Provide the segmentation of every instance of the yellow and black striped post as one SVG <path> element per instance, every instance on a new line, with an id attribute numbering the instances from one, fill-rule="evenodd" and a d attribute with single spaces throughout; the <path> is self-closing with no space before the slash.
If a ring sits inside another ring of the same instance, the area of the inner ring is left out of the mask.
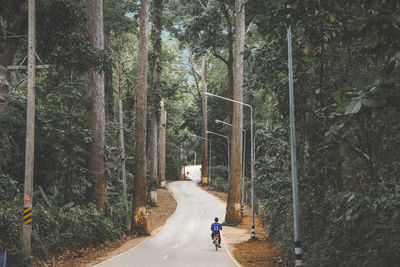
<path id="1" fill-rule="evenodd" d="M 28 225 L 32 223 L 32 207 L 24 207 L 23 221 L 23 225 Z"/>

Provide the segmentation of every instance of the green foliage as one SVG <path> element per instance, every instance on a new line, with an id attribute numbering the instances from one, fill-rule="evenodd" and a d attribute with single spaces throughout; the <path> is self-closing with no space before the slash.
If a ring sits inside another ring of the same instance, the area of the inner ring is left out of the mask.
<path id="1" fill-rule="evenodd" d="M 222 165 L 220 165 L 214 166 L 215 162 L 212 167 L 212 186 L 215 187 L 216 190 L 224 192 L 228 192 L 229 186 L 227 176 L 227 167 Z"/>
<path id="2" fill-rule="evenodd" d="M 0 229 L 2 229 L 0 232 L 0 238 L 4 243 L 8 250 L 7 255 L 7 265 L 12 266 L 26 266 L 26 262 L 22 254 L 22 249 L 21 251 L 22 243 L 21 237 L 22 233 L 22 216 L 23 212 L 22 205 L 17 206 L 10 203 L 1 201 L 0 203 L 1 207 L 0 212 Z M 23 203 L 21 196 L 19 203 Z M 1 181 L 5 177 L 0 177 Z"/>
<path id="3" fill-rule="evenodd" d="M 399 80 L 396 56 L 400 46 L 399 32 L 400 21 L 397 15 L 400 7 L 396 1 L 335 2 L 307 1 L 294 1 L 291 6 L 293 39 L 297 161 L 299 181 L 302 242 L 305 262 L 310 266 L 356 266 L 365 265 L 394 266 L 399 258 L 394 248 L 400 244 L 393 231 L 399 221 L 397 213 L 393 213 L 398 204 L 399 166 L 400 153 L 392 148 L 398 147 L 400 109 L 395 103 L 399 100 Z M 248 73 L 246 98 L 254 105 L 256 121 L 262 120 L 263 124 L 257 123 L 256 156 L 257 183 L 256 194 L 264 204 L 266 222 L 271 235 L 286 252 L 287 262 L 293 262 L 293 222 L 290 155 L 288 124 L 288 93 L 286 31 L 288 9 L 283 1 L 250 1 L 248 7 L 247 17 L 256 24 L 256 29 L 250 32 L 247 49 L 245 53 Z"/>

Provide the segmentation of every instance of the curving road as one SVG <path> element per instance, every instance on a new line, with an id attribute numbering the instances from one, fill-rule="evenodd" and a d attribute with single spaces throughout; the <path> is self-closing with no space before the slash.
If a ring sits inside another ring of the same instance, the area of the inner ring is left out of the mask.
<path id="1" fill-rule="evenodd" d="M 173 193 L 178 203 L 178 207 L 176 213 L 171 216 L 167 222 L 157 234 L 131 250 L 96 266 L 107 267 L 130 267 L 135 266 L 142 267 L 177 266 L 194 267 L 204 267 L 208 266 L 229 267 L 237 266 L 233 261 L 225 248 L 224 243 L 221 250 L 215 251 L 210 236 L 210 226 L 216 216 L 222 221 L 225 214 L 226 204 L 215 197 L 196 186 L 200 176 L 200 168 L 198 164 L 196 166 L 189 166 L 184 170 L 190 174 L 186 175 L 194 181 L 180 181 L 172 183 L 168 186 Z"/>

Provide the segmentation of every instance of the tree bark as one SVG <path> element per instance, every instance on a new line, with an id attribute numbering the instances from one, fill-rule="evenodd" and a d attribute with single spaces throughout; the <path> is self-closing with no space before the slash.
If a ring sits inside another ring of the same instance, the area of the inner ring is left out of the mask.
<path id="1" fill-rule="evenodd" d="M 226 217 L 226 221 L 232 223 L 239 223 L 242 221 L 241 204 L 242 160 L 242 144 L 243 106 L 234 102 L 232 108 L 232 131 L 231 136 L 232 136 L 231 159 L 231 177 L 229 187 Z M 245 17 L 243 0 L 235 0 L 235 10 L 237 14 L 236 19 L 236 23 L 234 59 L 234 74 L 233 95 L 233 99 L 240 102 L 243 102 L 243 92 L 242 88 L 243 82 L 243 56 L 244 46 L 245 24 Z"/>
<path id="2" fill-rule="evenodd" d="M 233 27 L 231 17 L 227 8 L 226 7 L 225 3 L 221 2 L 221 7 L 224 15 L 227 22 L 228 30 L 227 36 L 226 36 L 228 44 L 228 60 L 223 62 L 225 62 L 227 66 L 228 80 L 228 98 L 232 99 L 233 97 L 233 86 L 234 82 L 233 65 L 233 45 L 234 41 L 233 32 Z M 229 101 L 228 106 L 229 104 L 229 115 L 230 123 L 232 123 L 232 107 L 233 103 Z"/>
<path id="3" fill-rule="evenodd" d="M 152 83 L 152 108 L 151 125 L 150 162 L 150 178 L 151 182 L 150 189 L 150 205 L 156 205 L 157 201 L 157 197 L 158 177 L 157 173 L 158 161 L 158 120 L 159 116 L 158 112 L 159 104 L 159 80 L 161 68 L 160 67 L 161 38 L 162 24 L 161 25 L 162 6 L 162 0 L 155 0 L 154 4 L 152 36 L 153 42 L 153 60 Z"/>
<path id="4" fill-rule="evenodd" d="M 202 138 L 203 136 L 202 143 L 202 163 L 201 180 L 204 185 L 209 184 L 208 168 L 210 168 L 210 166 L 208 166 L 208 150 L 207 131 L 207 99 L 206 95 L 203 94 L 207 92 L 206 71 L 206 55 L 202 55 L 202 72 L 201 74 L 202 92 Z"/>
<path id="5" fill-rule="evenodd" d="M 159 143 L 159 169 L 158 167 L 159 173 L 159 178 L 160 184 L 161 186 L 165 186 L 165 170 L 166 160 L 165 156 L 166 148 L 166 112 L 164 106 L 164 99 L 162 99 L 161 102 L 160 126 Z"/>
<path id="6" fill-rule="evenodd" d="M 121 97 L 122 91 L 121 84 L 122 66 L 118 69 L 120 70 L 118 84 L 118 110 L 119 128 L 120 150 L 121 166 L 121 170 L 123 186 L 123 201 L 124 207 L 128 212 L 127 197 L 127 192 L 126 171 L 126 156 L 125 152 L 124 133 L 123 111 L 122 99 Z"/>
<path id="7" fill-rule="evenodd" d="M 142 0 L 140 10 L 139 46 L 138 55 L 138 75 L 137 96 L 136 119 L 136 157 L 135 168 L 134 191 L 133 216 L 132 221 L 131 230 L 136 231 L 147 231 L 146 197 L 146 181 L 147 171 L 146 166 L 147 162 L 146 155 L 146 129 L 147 107 L 147 79 L 148 57 L 148 51 L 147 47 L 148 43 L 149 0 Z"/>
<path id="8" fill-rule="evenodd" d="M 107 197 L 107 191 L 104 173 L 104 146 L 105 114 L 104 91 L 104 74 L 97 72 L 93 69 L 89 69 L 87 76 L 87 95 L 86 100 L 87 112 L 86 117 L 87 127 L 91 132 L 93 139 L 88 145 L 88 167 L 89 179 L 93 185 L 89 191 L 89 196 L 90 200 L 95 201 L 98 210 L 104 211 L 106 209 Z M 87 29 L 89 38 L 92 45 L 98 49 L 104 49 L 103 16 L 103 9 L 102 0 L 86 0 L 87 16 Z"/>
<path id="9" fill-rule="evenodd" d="M 105 117 L 106 121 L 112 121 L 114 116 L 114 100 L 113 79 L 113 75 L 112 66 L 109 66 L 109 69 L 105 71 L 104 76 L 104 80 L 105 86 L 104 84 L 105 92 Z M 109 34 L 105 34 L 104 38 L 105 46 L 105 50 L 111 54 L 111 46 L 109 38 Z"/>

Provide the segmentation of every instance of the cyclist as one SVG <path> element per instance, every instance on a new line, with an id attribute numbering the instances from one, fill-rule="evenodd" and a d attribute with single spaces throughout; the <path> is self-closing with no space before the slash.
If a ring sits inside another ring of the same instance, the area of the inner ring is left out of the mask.
<path id="1" fill-rule="evenodd" d="M 214 220 L 216 221 L 213 223 L 212 222 L 211 229 L 212 233 L 211 234 L 211 238 L 214 239 L 214 236 L 219 236 L 219 246 L 221 249 L 221 238 L 220 231 L 222 230 L 222 226 L 219 222 L 218 224 L 218 219 L 217 216 Z"/>

